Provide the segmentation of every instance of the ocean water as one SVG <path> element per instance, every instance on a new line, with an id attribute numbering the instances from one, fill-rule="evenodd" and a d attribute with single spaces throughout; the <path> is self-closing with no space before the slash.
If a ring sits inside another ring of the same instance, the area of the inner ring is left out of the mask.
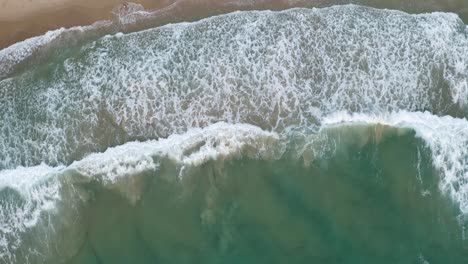
<path id="1" fill-rule="evenodd" d="M 468 257 L 468 153 L 468 26 L 454 13 L 410 14 L 398 11 L 347 5 L 322 8 L 299 8 L 280 11 L 241 11 L 187 23 L 170 24 L 130 33 L 85 36 L 71 45 L 50 44 L 49 52 L 23 60 L 32 54 L 27 40 L 18 52 L 0 51 L 5 66 L 0 85 L 0 263 L 422 263 L 468 263 Z M 48 37 L 67 38 L 59 32 L 50 32 Z"/>

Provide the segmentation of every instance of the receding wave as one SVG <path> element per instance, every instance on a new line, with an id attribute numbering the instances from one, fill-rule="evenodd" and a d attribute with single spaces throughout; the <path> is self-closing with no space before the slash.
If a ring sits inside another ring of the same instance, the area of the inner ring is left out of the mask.
<path id="1" fill-rule="evenodd" d="M 419 13 L 441 11 L 457 13 L 466 24 L 468 20 L 468 6 L 463 0 L 447 1 L 443 0 L 433 1 L 410 1 L 362 0 L 351 1 L 347 0 L 334 0 L 330 1 L 320 0 L 301 0 L 287 1 L 265 0 L 258 1 L 242 0 L 231 1 L 227 0 L 203 0 L 175 0 L 161 3 L 162 8 L 154 10 L 144 10 L 143 6 L 130 2 L 115 8 L 112 12 L 114 16 L 112 20 L 100 21 L 91 26 L 79 27 L 74 27 L 68 30 L 62 29 L 52 31 L 42 36 L 33 38 L 0 51 L 0 77 L 5 77 L 25 68 L 34 61 L 38 63 L 37 58 L 52 53 L 55 48 L 84 42 L 110 33 L 114 33 L 118 31 L 131 32 L 175 22 L 186 21 L 192 21 L 217 14 L 221 14 L 238 10 L 263 10 L 267 9 L 278 10 L 296 7 L 324 7 L 334 5 L 351 3 L 382 8 L 397 9 L 412 13 Z"/>

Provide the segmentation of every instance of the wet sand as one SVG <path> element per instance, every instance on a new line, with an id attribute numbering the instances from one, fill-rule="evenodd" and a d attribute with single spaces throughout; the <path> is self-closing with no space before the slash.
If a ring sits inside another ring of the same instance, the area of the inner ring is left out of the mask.
<path id="1" fill-rule="evenodd" d="M 112 10 L 126 2 L 125 0 L 33 0 L 0 0 L 0 49 L 34 36 L 41 35 L 48 31 L 62 27 L 66 28 L 83 25 L 90 25 L 97 21 L 112 19 Z M 147 10 L 155 10 L 167 8 L 167 13 L 170 19 L 165 18 L 165 22 L 173 22 L 197 19 L 201 17 L 237 10 L 252 9 L 282 9 L 290 7 L 314 6 L 321 7 L 336 4 L 345 4 L 349 3 L 360 4 L 381 8 L 398 9 L 413 13 L 437 11 L 446 11 L 458 13 L 467 24 L 468 18 L 468 0 L 434 0 L 430 1 L 410 0 L 336 0 L 332 1 L 322 0 L 239 0 L 235 1 L 229 0 L 133 0 L 133 2 L 140 4 Z"/>
<path id="2" fill-rule="evenodd" d="M 112 10 L 123 6 L 128 1 L 122 0 L 40 0 L 33 4 L 27 0 L 0 0 L 0 49 L 31 37 L 41 35 L 50 30 L 57 29 L 62 27 L 69 28 L 75 26 L 90 25 L 98 21 L 113 19 Z M 152 12 L 161 11 L 162 17 L 161 21 L 154 21 L 153 25 L 184 21 L 191 21 L 212 15 L 238 10 L 257 9 L 284 9 L 289 7 L 322 6 L 326 4 L 328 0 L 260 0 L 254 1 L 246 0 L 133 0 L 132 3 L 141 4 L 145 10 Z"/>
<path id="3" fill-rule="evenodd" d="M 127 1 L 123 0 L 34 0 L 34 2 L 30 0 L 0 0 L 0 49 L 22 40 L 35 36 L 43 34 L 47 31 L 63 27 L 67 28 L 75 26 L 85 25 L 89 25 L 101 20 L 107 20 L 112 18 L 112 10 Z M 169 5 L 173 0 L 133 0 L 133 2 L 143 5 L 147 9 L 157 9 Z"/>

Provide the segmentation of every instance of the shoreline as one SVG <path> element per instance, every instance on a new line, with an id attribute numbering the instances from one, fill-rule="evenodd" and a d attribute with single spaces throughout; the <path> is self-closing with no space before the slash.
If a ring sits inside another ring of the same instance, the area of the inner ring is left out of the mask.
<path id="1" fill-rule="evenodd" d="M 87 26 L 102 21 L 110 21 L 115 18 L 112 11 L 128 2 L 124 0 L 101 0 L 97 1 L 87 0 L 40 0 L 33 2 L 29 0 L 0 0 L 0 50 L 27 39 L 44 34 L 49 31 L 61 28 L 69 28 L 77 26 Z M 383 0 L 337 0 L 332 2 L 324 0 L 298 0 L 294 1 L 282 0 L 262 0 L 255 2 L 240 0 L 236 1 L 222 0 L 134 0 L 131 2 L 143 6 L 144 10 L 150 12 L 162 11 L 168 7 L 168 22 L 190 21 L 208 16 L 237 10 L 268 9 L 276 10 L 294 7 L 323 7 L 338 4 L 344 4 L 351 3 L 378 8 L 395 9 L 410 13 L 420 13 L 437 11 L 446 12 L 455 12 L 466 23 L 468 23 L 468 0 L 465 4 L 462 0 L 449 1 L 445 0 L 438 0 L 433 3 L 404 3 L 399 1 Z"/>
<path id="2" fill-rule="evenodd" d="M 193 21 L 202 18 L 238 10 L 267 9 L 277 10 L 292 7 L 317 6 L 323 4 L 326 0 L 299 0 L 291 3 L 287 0 L 261 0 L 257 2 L 246 1 L 214 0 L 135 0 L 128 2 L 121 0 L 104 0 L 96 4 L 90 0 L 78 0 L 72 3 L 68 0 L 48 0 L 55 3 L 61 3 L 57 6 L 35 4 L 29 10 L 20 12 L 15 18 L 11 15 L 3 16 L 7 11 L 0 12 L 0 50 L 10 47 L 14 44 L 34 37 L 43 35 L 47 32 L 62 28 L 69 28 L 81 26 L 89 26 L 101 22 L 109 22 L 116 24 L 116 17 L 113 11 L 125 6 L 135 4 L 143 7 L 143 11 L 156 18 L 153 22 L 143 21 L 130 23 L 129 30 L 133 28 L 144 29 L 146 23 L 157 25 L 186 21 Z M 6 1 L 13 0 L 0 0 L 0 6 Z M 13 7 L 9 10 L 13 13 L 17 11 Z M 22 2 L 30 0 L 18 0 Z"/>
<path id="3" fill-rule="evenodd" d="M 64 27 L 69 28 L 77 26 L 86 26 L 101 21 L 113 19 L 112 11 L 127 2 L 123 0 L 101 0 L 97 1 L 85 0 L 74 1 L 66 0 L 54 0 L 40 1 L 33 3 L 26 0 L 11 0 L 0 0 L 0 35 L 0 50 L 11 45 L 29 38 L 45 34 L 46 32 Z M 150 10 L 162 8 L 172 3 L 174 1 L 166 0 L 159 0 L 155 1 L 147 0 L 133 0 L 132 2 L 142 5 L 146 10 Z M 27 7 L 23 6 L 27 1 Z"/>

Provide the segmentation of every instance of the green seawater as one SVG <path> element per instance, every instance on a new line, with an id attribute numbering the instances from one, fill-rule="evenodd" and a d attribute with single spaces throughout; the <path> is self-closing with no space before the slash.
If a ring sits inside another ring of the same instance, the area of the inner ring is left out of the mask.
<path id="1" fill-rule="evenodd" d="M 94 185 L 82 187 L 94 197 L 86 209 L 84 226 L 86 237 L 75 257 L 66 263 L 443 263 L 465 263 L 468 258 L 468 242 L 464 237 L 464 222 L 458 216 L 457 206 L 438 191 L 438 173 L 432 167 L 431 157 L 421 140 L 415 139 L 413 132 L 398 133 L 394 128 L 379 137 L 377 133 L 369 133 L 370 128 L 351 132 L 340 129 L 328 139 L 331 143 L 341 139 L 343 144 L 322 157 L 305 162 L 305 157 L 268 161 L 243 158 L 227 162 L 213 161 L 191 170 L 183 181 L 173 180 L 176 169 L 167 164 L 162 166 L 158 175 L 150 174 L 140 175 L 144 186 L 140 199 L 132 204 L 120 194 Z"/>

